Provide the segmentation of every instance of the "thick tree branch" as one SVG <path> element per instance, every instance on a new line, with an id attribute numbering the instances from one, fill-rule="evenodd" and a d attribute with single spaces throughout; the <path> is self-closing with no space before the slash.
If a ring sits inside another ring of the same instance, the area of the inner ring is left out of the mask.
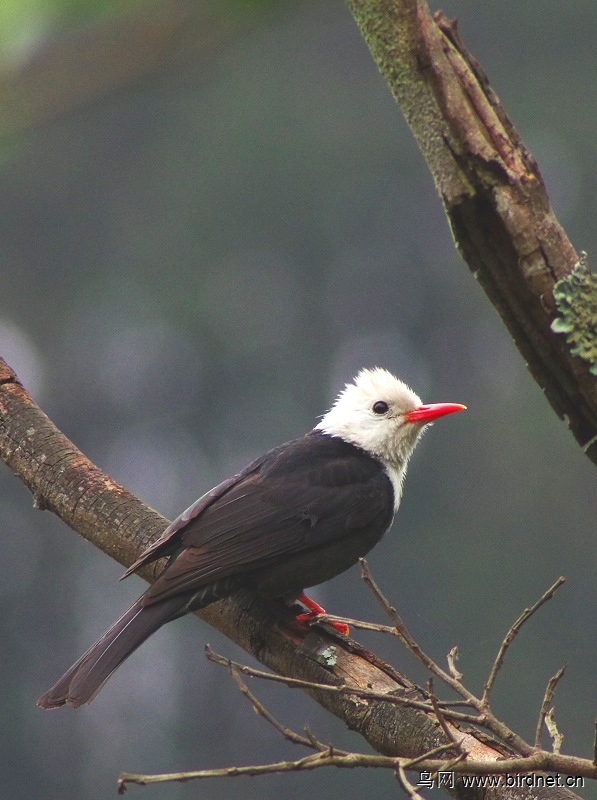
<path id="1" fill-rule="evenodd" d="M 428 164 L 451 227 L 456 246 L 503 319 L 531 371 L 558 415 L 567 420 L 571 431 L 591 459 L 597 464 L 597 379 L 590 371 L 592 364 L 573 355 L 565 339 L 550 328 L 557 314 L 553 293 L 555 283 L 569 273 L 579 258 L 554 215 L 537 164 L 522 142 L 477 62 L 464 48 L 454 25 L 438 14 L 432 19 L 425 0 L 346 0 L 380 70 L 403 113 Z"/>

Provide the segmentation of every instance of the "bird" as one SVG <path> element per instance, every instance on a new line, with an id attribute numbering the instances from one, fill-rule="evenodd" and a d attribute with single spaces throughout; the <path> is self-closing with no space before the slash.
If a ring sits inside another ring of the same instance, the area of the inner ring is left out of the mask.
<path id="1" fill-rule="evenodd" d="M 466 408 L 460 403 L 423 404 L 415 392 L 384 368 L 362 369 L 351 383 L 346 384 L 331 407 L 310 432 L 265 453 L 203 495 L 168 526 L 161 536 L 128 568 L 123 577 L 162 557 L 168 558 L 163 569 L 151 586 L 78 661 L 36 702 L 40 708 L 77 707 L 92 701 L 109 677 L 137 647 L 164 624 L 240 590 L 251 590 L 267 598 L 280 598 L 290 603 L 298 600 L 310 610 L 298 616 L 303 624 L 324 609 L 304 594 L 304 590 L 328 580 L 356 564 L 382 537 L 391 525 L 400 501 L 408 461 L 425 428 L 434 420 Z"/>

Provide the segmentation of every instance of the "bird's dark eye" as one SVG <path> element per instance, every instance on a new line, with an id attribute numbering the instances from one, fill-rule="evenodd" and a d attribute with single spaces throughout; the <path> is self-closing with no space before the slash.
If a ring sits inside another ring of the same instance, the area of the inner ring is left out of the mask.
<path id="1" fill-rule="evenodd" d="M 375 414 L 382 415 L 386 413 L 389 409 L 388 404 L 384 401 L 377 401 L 372 405 L 372 410 Z"/>

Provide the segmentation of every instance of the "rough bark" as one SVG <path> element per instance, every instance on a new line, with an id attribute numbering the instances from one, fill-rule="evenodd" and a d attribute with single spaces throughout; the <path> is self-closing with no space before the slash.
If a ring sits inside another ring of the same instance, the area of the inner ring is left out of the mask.
<path id="1" fill-rule="evenodd" d="M 530 370 L 559 417 L 566 420 L 571 431 L 592 461 L 597 462 L 597 377 L 590 371 L 595 365 L 574 355 L 566 339 L 550 327 L 558 315 L 553 286 L 572 271 L 579 258 L 553 213 L 538 166 L 506 114 L 478 63 L 464 48 L 454 24 L 439 13 L 432 17 L 424 0 L 346 0 L 349 7 L 390 90 L 403 113 L 426 160 L 445 209 L 457 248 L 503 319 Z"/>

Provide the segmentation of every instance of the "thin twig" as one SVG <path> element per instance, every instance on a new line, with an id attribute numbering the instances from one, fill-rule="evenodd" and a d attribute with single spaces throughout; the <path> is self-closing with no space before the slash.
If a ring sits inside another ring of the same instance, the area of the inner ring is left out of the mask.
<path id="1" fill-rule="evenodd" d="M 364 581 L 395 625 L 396 634 L 407 648 L 417 657 L 430 672 L 438 677 L 451 688 L 470 705 L 476 708 L 477 698 L 462 684 L 460 680 L 451 675 L 443 669 L 430 657 L 424 652 L 408 630 L 396 610 L 388 601 L 375 581 L 364 558 L 360 560 L 362 575 Z"/>
<path id="2" fill-rule="evenodd" d="M 369 569 L 366 559 L 363 558 L 359 559 L 361 569 L 361 577 L 371 591 L 393 623 L 395 629 L 399 631 L 406 630 L 405 626 L 395 607 L 387 599 L 374 579 Z"/>
<path id="3" fill-rule="evenodd" d="M 324 613 L 317 616 L 310 620 L 310 624 L 316 624 L 324 622 L 338 622 L 346 624 L 351 628 L 395 635 L 395 627 L 391 626 L 368 622 L 361 620 Z"/>
<path id="4" fill-rule="evenodd" d="M 456 751 L 461 752 L 461 745 L 456 739 L 453 728 L 450 727 L 447 723 L 444 715 L 434 691 L 433 677 L 429 677 L 427 688 L 428 694 L 436 716 L 439 723 L 445 735 L 449 741 L 453 742 Z"/>
<path id="5" fill-rule="evenodd" d="M 395 775 L 400 785 L 404 792 L 413 800 L 424 800 L 423 796 L 418 792 L 413 784 L 407 778 L 404 767 L 400 763 L 395 773 Z"/>
<path id="6" fill-rule="evenodd" d="M 566 671 L 566 665 L 564 665 L 550 678 L 546 687 L 540 710 L 539 716 L 536 729 L 535 742 L 535 747 L 540 749 L 541 745 L 542 732 L 545 721 L 554 697 L 556 687 Z"/>
<path id="7" fill-rule="evenodd" d="M 327 751 L 328 747 L 319 741 L 312 735 L 304 736 L 285 726 L 276 719 L 249 689 L 246 684 L 242 679 L 240 672 L 236 664 L 231 663 L 230 668 L 230 673 L 242 694 L 250 701 L 256 713 L 262 717 L 268 722 L 286 739 L 295 744 L 299 744 L 321 752 Z M 336 752 L 344 753 L 345 752 L 336 750 Z"/>
<path id="8" fill-rule="evenodd" d="M 118 793 L 123 794 L 131 783 L 142 785 L 171 782 L 183 782 L 211 778 L 248 776 L 310 770 L 332 766 L 343 768 L 365 767 L 398 770 L 401 764 L 406 769 L 411 769 L 417 764 L 428 760 L 433 769 L 440 769 L 444 762 L 439 763 L 432 758 L 454 745 L 449 744 L 429 751 L 419 758 L 413 759 L 357 753 L 341 753 L 329 747 L 323 752 L 318 752 L 294 761 L 285 761 L 259 765 L 237 766 L 225 768 L 198 770 L 174 773 L 146 774 L 122 773 L 118 779 Z"/>
<path id="9" fill-rule="evenodd" d="M 541 597 L 534 605 L 524 611 L 509 629 L 498 651 L 488 678 L 485 685 L 482 697 L 482 701 L 484 705 L 488 705 L 489 701 L 489 696 L 502 665 L 508 648 L 522 627 L 535 613 L 539 608 L 552 598 L 556 591 L 566 580 L 564 577 L 560 577 Z"/>
<path id="10" fill-rule="evenodd" d="M 440 755 L 453 748 L 453 742 L 449 742 L 438 746 L 420 755 L 409 760 L 404 765 L 405 769 L 411 770 L 418 765 L 428 760 L 435 758 L 435 756 Z M 457 760 L 461 760 L 460 755 Z M 451 761 L 445 763 L 452 763 Z"/>
<path id="11" fill-rule="evenodd" d="M 306 770 L 332 765 L 341 766 L 343 757 L 330 756 L 329 753 L 324 754 L 316 753 L 295 761 L 285 761 L 260 765 L 236 766 L 225 768 L 187 771 L 189 772 L 153 774 L 144 774 L 122 773 L 118 779 L 118 793 L 123 794 L 126 790 L 128 784 L 148 785 L 157 783 L 176 782 L 183 782 L 208 778 L 249 776 Z"/>
<path id="12" fill-rule="evenodd" d="M 320 742 L 316 738 L 307 725 L 304 726 L 305 735 L 311 744 L 314 749 L 320 749 L 325 746 Z"/>
<path id="13" fill-rule="evenodd" d="M 455 767 L 456 767 L 467 759 L 468 754 L 464 748 L 462 741 L 459 746 L 462 748 L 462 752 L 446 763 L 442 769 L 442 771 L 449 772 L 453 771 Z"/>
<path id="14" fill-rule="evenodd" d="M 307 689 L 354 696 L 367 700 L 375 700 L 419 709 L 428 713 L 435 713 L 431 703 L 389 692 L 385 693 L 356 687 L 350 687 L 343 683 L 333 684 L 323 684 L 301 679 L 297 679 L 263 671 L 236 662 L 213 651 L 207 644 L 205 648 L 206 657 L 211 661 L 230 670 L 234 667 L 241 673 L 248 676 L 283 684 L 290 688 Z M 443 714 L 451 719 L 478 725 L 482 725 L 484 720 L 480 715 L 462 713 L 446 707 Z M 440 703 L 440 707 L 445 704 Z"/>
<path id="15" fill-rule="evenodd" d="M 447 659 L 449 671 L 453 678 L 458 681 L 462 681 L 463 675 L 457 668 L 456 665 L 459 655 L 457 646 L 453 646 L 447 655 Z"/>
<path id="16" fill-rule="evenodd" d="M 545 724 L 552 740 L 552 752 L 557 755 L 560 754 L 564 736 L 564 734 L 559 731 L 554 713 L 555 709 L 553 706 L 545 716 Z"/>

